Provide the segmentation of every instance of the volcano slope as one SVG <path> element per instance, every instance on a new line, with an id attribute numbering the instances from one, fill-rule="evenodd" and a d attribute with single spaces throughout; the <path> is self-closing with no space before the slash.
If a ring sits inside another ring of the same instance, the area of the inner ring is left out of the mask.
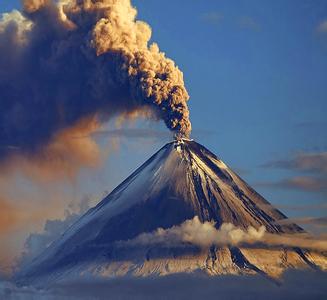
<path id="1" fill-rule="evenodd" d="M 326 269 L 327 261 L 324 253 L 295 247 L 279 246 L 269 246 L 262 243 L 247 245 L 246 243 L 235 245 L 229 243 L 204 247 L 183 241 L 179 243 L 166 241 L 134 243 L 127 242 L 135 240 L 142 234 L 155 232 L 158 228 L 162 231 L 181 224 L 196 217 L 201 223 L 209 221 L 218 228 L 225 224 L 232 224 L 243 231 L 251 227 L 257 229 L 263 226 L 267 233 L 278 235 L 299 235 L 305 231 L 295 224 L 281 225 L 278 221 L 285 220 L 286 216 L 272 206 L 211 152 L 201 145 L 191 140 L 182 139 L 168 143 L 157 152 L 97 205 L 85 214 L 39 256 L 17 274 L 16 279 L 21 284 L 45 285 L 87 274 L 111 277 L 122 276 L 143 276 L 201 272 L 211 275 L 230 274 L 261 274 L 271 277 L 278 277 L 287 268 L 305 268 Z"/>

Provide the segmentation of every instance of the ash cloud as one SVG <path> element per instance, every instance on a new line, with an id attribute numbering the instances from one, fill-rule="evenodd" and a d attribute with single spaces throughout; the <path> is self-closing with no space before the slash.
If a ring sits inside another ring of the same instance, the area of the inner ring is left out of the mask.
<path id="1" fill-rule="evenodd" d="M 52 182 L 66 178 L 72 181 L 82 168 L 90 168 L 99 166 L 105 151 L 101 151 L 91 134 L 98 128 L 98 122 L 93 118 L 83 120 L 74 126 L 61 131 L 56 134 L 50 143 L 44 145 L 35 152 L 22 154 L 19 148 L 9 148 L 10 152 L 10 156 L 4 156 L 2 162 L 0 157 L 1 172 L 7 174 L 12 174 L 19 166 L 19 170 L 25 177 L 37 182 Z M 84 135 L 84 139 L 76 139 L 77 136 Z"/>
<path id="2" fill-rule="evenodd" d="M 22 156 L 30 160 L 38 161 L 39 153 L 42 161 L 66 161 L 70 163 L 73 158 L 67 154 L 67 149 L 53 150 L 53 146 L 61 143 L 66 131 L 83 124 L 84 131 L 91 133 L 109 119 L 120 115 L 141 114 L 145 111 L 150 111 L 152 118 L 164 120 L 166 126 L 176 134 L 187 135 L 191 132 L 187 102 L 189 97 L 184 85 L 183 74 L 171 59 L 167 58 L 155 43 L 150 44 L 151 32 L 149 25 L 136 19 L 137 11 L 128 0 L 99 0 L 95 1 L 83 0 L 23 0 L 23 12 L 16 11 L 3 15 L 0 24 L 0 139 L 0 161 L 4 161 Z M 88 157 L 83 156 L 75 164 L 92 164 Z"/>
<path id="3" fill-rule="evenodd" d="M 152 129 L 130 128 L 122 128 L 118 129 L 108 130 L 103 130 L 95 132 L 93 136 L 115 137 L 131 139 L 147 139 L 162 138 L 166 138 L 166 139 L 171 137 L 168 133 L 163 131 Z"/>

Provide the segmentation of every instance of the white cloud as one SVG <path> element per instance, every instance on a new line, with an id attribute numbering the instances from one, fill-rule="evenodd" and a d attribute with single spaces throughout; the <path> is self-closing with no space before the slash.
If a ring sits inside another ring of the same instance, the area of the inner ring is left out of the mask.
<path id="1" fill-rule="evenodd" d="M 144 233 L 131 240 L 117 242 L 120 245 L 127 246 L 159 244 L 167 244 L 171 245 L 181 243 L 190 243 L 205 248 L 214 245 L 220 246 L 227 245 L 231 245 L 236 246 L 242 244 L 254 244 L 259 242 L 266 245 L 271 246 L 302 247 L 306 249 L 319 250 L 327 251 L 327 241 L 325 238 L 313 237 L 307 234 L 273 234 L 266 232 L 265 226 L 261 226 L 258 230 L 251 226 L 245 230 L 237 227 L 230 223 L 223 223 L 219 229 L 216 228 L 214 222 L 207 222 L 201 223 L 196 215 L 192 220 L 188 220 L 180 225 L 165 229 L 160 228 L 153 232 L 149 233 Z"/>
<path id="2" fill-rule="evenodd" d="M 121 244 L 134 245 L 145 245 L 161 243 L 166 243 L 173 244 L 182 242 L 194 244 L 203 247 L 208 247 L 213 244 L 220 245 L 224 245 L 228 244 L 232 245 L 236 245 L 242 242 L 252 243 L 261 239 L 265 232 L 265 227 L 261 226 L 258 230 L 250 226 L 247 230 L 243 230 L 230 223 L 223 223 L 220 228 L 216 229 L 214 222 L 207 222 L 201 223 L 197 215 L 193 219 L 185 221 L 185 222 L 178 226 L 174 226 L 168 229 L 164 229 L 160 228 L 151 233 L 144 233 L 131 240 L 118 242 Z"/>

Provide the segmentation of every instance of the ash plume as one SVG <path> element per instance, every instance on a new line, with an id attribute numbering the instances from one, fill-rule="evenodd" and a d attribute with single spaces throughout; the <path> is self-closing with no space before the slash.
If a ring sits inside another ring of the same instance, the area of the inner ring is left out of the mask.
<path id="1" fill-rule="evenodd" d="M 14 11 L 3 15 L 0 24 L 0 158 L 2 162 L 12 155 L 32 156 L 48 149 L 50 145 L 56 142 L 56 137 L 64 135 L 65 131 L 89 120 L 93 120 L 90 126 L 93 130 L 95 117 L 98 127 L 111 118 L 121 115 L 138 114 L 143 115 L 150 110 L 152 118 L 163 120 L 169 129 L 178 135 L 187 136 L 191 130 L 187 102 L 189 97 L 184 85 L 183 74 L 171 59 L 167 58 L 155 43 L 150 44 L 151 32 L 149 25 L 136 19 L 137 11 L 128 0 L 23 0 L 23 12 Z M 59 160 L 63 158 L 60 153 Z"/>

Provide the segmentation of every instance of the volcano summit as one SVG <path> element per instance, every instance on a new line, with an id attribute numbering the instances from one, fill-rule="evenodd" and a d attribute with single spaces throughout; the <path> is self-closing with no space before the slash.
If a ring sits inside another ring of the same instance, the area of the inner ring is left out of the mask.
<path id="1" fill-rule="evenodd" d="M 136 276 L 163 275 L 184 272 L 188 273 L 201 272 L 212 275 L 229 274 L 261 274 L 271 277 L 278 277 L 285 269 L 308 267 L 318 269 L 327 269 L 326 256 L 320 251 L 309 250 L 282 242 L 275 242 L 278 236 L 299 236 L 305 234 L 304 230 L 295 224 L 279 222 L 287 217 L 273 207 L 218 158 L 203 146 L 191 140 L 181 139 L 166 144 L 97 205 L 85 214 L 28 266 L 19 273 L 17 280 L 22 283 L 43 285 L 89 273 L 102 276 L 112 277 L 129 275 Z M 274 245 L 267 245 L 261 238 L 263 233 L 275 237 Z M 206 239 L 211 232 L 217 237 L 217 242 L 201 243 L 197 240 Z M 226 238 L 220 239 L 224 233 Z"/>

